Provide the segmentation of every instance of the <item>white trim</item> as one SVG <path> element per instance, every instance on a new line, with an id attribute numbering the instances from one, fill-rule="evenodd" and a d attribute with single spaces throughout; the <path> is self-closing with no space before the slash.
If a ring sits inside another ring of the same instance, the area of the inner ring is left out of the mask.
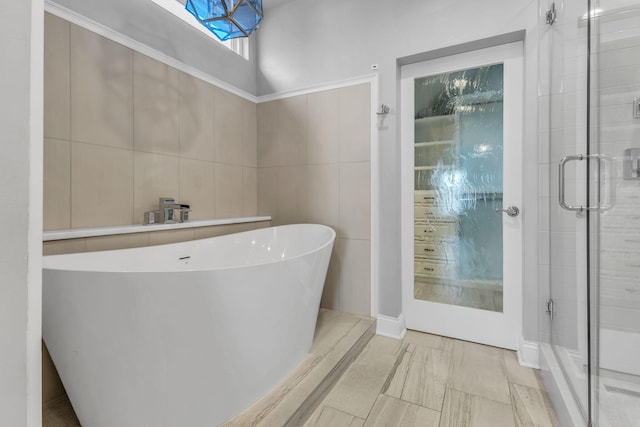
<path id="1" fill-rule="evenodd" d="M 44 0 L 45 11 L 106 38 L 163 63 L 220 88 L 257 104 L 257 97 L 236 87 L 229 84 L 161 52 L 135 40 L 101 24 L 75 12 L 50 0 Z"/>
<path id="2" fill-rule="evenodd" d="M 43 146 L 44 75 L 44 6 L 40 0 L 31 0 L 30 69 L 29 134 L 29 202 L 27 214 L 29 218 L 27 242 L 28 260 L 27 298 L 26 355 L 27 397 L 27 426 L 31 427 L 42 426 L 42 284 L 42 268 L 43 182 Z"/>
<path id="3" fill-rule="evenodd" d="M 257 102 L 262 103 L 280 99 L 309 94 L 347 87 L 363 83 L 370 83 L 377 88 L 378 84 L 378 74 L 375 73 L 342 80 L 330 82 L 325 84 L 318 85 L 305 88 L 274 93 L 257 97 Z M 372 103 L 375 107 L 374 97 L 372 92 Z M 375 98 L 377 101 L 378 95 L 376 90 Z"/>
<path id="4" fill-rule="evenodd" d="M 74 229 L 57 230 L 47 231 L 42 234 L 42 241 L 54 241 L 81 238 L 138 233 L 179 229 L 185 229 L 212 226 L 216 226 L 247 223 L 268 221 L 272 220 L 270 216 L 258 216 L 254 217 L 245 217 L 203 220 L 197 220 L 180 223 L 144 225 L 140 224 L 130 225 Z"/>
<path id="5" fill-rule="evenodd" d="M 398 318 L 391 317 L 383 315 L 378 315 L 377 320 L 377 325 L 376 334 L 400 340 L 404 337 L 406 333 L 405 320 L 403 312 Z"/>
<path id="6" fill-rule="evenodd" d="M 376 74 L 366 78 L 370 81 L 371 99 L 370 168 L 370 184 L 371 188 L 370 207 L 371 232 L 370 233 L 370 253 L 371 270 L 370 275 L 371 279 L 370 290 L 370 315 L 374 318 L 378 316 L 379 310 L 379 281 L 378 266 L 381 265 L 380 254 L 380 224 L 379 211 L 380 189 L 380 174 L 379 133 L 376 113 L 379 102 L 379 76 Z"/>
<path id="7" fill-rule="evenodd" d="M 540 369 L 539 356 L 539 346 L 538 342 L 532 341 L 526 341 L 521 335 L 520 340 L 519 348 L 517 351 L 517 355 L 518 361 L 521 366 L 537 369 Z"/>

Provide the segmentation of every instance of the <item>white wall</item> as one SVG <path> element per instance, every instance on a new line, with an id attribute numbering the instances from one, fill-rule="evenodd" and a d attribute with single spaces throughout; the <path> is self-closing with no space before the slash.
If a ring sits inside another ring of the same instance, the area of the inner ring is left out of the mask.
<path id="1" fill-rule="evenodd" d="M 4 217 L 0 224 L 2 242 L 0 252 L 0 426 L 40 426 L 40 341 L 42 201 L 42 65 L 43 61 L 42 34 L 43 11 L 41 1 L 33 1 L 6 2 L 0 3 L 0 54 L 2 58 L 0 85 L 0 121 L 2 154 L 0 158 L 0 198 L 3 204 Z"/>
<path id="2" fill-rule="evenodd" d="M 146 45 L 177 60 L 252 95 L 256 93 L 256 55 L 251 51 L 254 47 L 250 39 L 250 60 L 246 60 L 213 41 L 206 35 L 171 14 L 150 0 L 55 0 L 54 2 L 136 41 Z"/>
<path id="3" fill-rule="evenodd" d="M 372 64 L 379 64 L 380 86 L 380 102 L 391 105 L 391 113 L 385 122 L 387 126 L 379 133 L 380 167 L 380 244 L 381 250 L 379 272 L 380 289 L 379 296 L 381 314 L 397 318 L 401 311 L 400 271 L 399 166 L 399 128 L 396 124 L 399 100 L 398 59 L 416 54 L 526 29 L 525 52 L 525 136 L 524 159 L 525 202 L 522 207 L 525 237 L 524 306 L 524 338 L 538 340 L 538 305 L 534 303 L 538 298 L 537 269 L 537 149 L 536 128 L 538 13 L 536 0 L 487 0 L 482 2 L 462 0 L 442 1 L 407 0 L 400 3 L 381 0 L 324 1 L 298 0 L 274 8 L 266 17 L 258 33 L 258 96 L 309 87 L 368 74 Z"/>

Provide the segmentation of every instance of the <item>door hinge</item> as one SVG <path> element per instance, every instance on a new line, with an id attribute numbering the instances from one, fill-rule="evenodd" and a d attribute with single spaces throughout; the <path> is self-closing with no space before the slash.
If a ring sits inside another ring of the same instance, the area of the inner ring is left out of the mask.
<path id="1" fill-rule="evenodd" d="M 551 299 L 547 299 L 546 304 L 546 312 L 550 317 L 551 320 L 553 320 L 554 316 L 554 301 Z"/>
<path id="2" fill-rule="evenodd" d="M 551 8 L 551 9 L 546 12 L 546 23 L 550 25 L 553 25 L 557 20 L 557 10 L 555 6 L 555 3 L 552 3 Z"/>

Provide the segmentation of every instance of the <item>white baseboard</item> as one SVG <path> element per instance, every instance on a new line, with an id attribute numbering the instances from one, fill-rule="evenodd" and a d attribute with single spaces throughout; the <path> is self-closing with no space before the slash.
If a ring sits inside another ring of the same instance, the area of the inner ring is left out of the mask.
<path id="1" fill-rule="evenodd" d="M 538 342 L 531 341 L 527 341 L 521 336 L 520 341 L 519 349 L 517 351 L 518 363 L 522 366 L 531 368 L 540 369 L 539 356 L 539 346 Z"/>
<path id="2" fill-rule="evenodd" d="M 399 314 L 401 315 L 397 318 L 382 315 L 378 315 L 377 320 L 377 325 L 376 334 L 396 339 L 402 339 L 406 332 L 405 321 L 404 314 Z"/>

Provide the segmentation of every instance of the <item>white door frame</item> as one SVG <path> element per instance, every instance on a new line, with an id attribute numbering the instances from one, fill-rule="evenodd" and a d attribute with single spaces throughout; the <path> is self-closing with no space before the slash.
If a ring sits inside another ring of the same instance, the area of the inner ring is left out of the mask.
<path id="1" fill-rule="evenodd" d="M 413 79 L 419 77 L 504 62 L 504 95 L 505 105 L 503 121 L 504 131 L 504 172 L 503 187 L 505 207 L 513 205 L 522 207 L 522 186 L 523 104 L 523 42 L 516 42 L 403 66 L 401 71 L 401 254 L 403 311 L 407 328 L 510 349 L 518 349 L 523 324 L 522 313 L 522 214 L 514 218 L 503 215 L 504 257 L 503 265 L 504 283 L 503 292 L 504 312 L 500 313 L 460 306 L 413 299 L 414 279 L 414 140 L 414 88 Z"/>

